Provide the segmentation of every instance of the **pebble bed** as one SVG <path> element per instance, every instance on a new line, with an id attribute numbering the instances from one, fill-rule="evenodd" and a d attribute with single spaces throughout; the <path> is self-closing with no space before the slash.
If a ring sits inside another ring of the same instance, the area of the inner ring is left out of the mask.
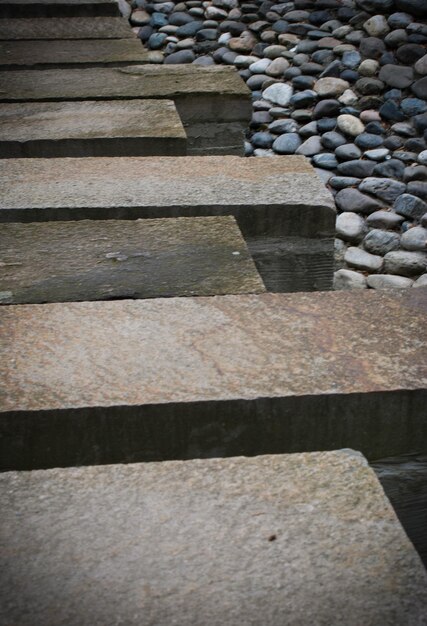
<path id="1" fill-rule="evenodd" d="M 169 64 L 193 63 L 204 66 L 223 64 L 235 66 L 252 93 L 253 113 L 245 147 L 246 156 L 264 157 L 297 154 L 306 156 L 334 196 L 337 208 L 334 289 L 402 288 L 427 286 L 427 0 L 296 0 L 289 2 L 275 2 L 271 0 L 188 0 L 184 2 L 151 2 L 147 0 L 132 0 L 129 19 L 143 45 L 152 51 L 153 62 Z"/>

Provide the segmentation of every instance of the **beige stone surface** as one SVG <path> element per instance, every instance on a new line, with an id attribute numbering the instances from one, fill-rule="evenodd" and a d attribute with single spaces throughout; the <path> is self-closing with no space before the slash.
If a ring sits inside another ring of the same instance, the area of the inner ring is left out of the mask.
<path id="1" fill-rule="evenodd" d="M 231 293 L 257 293 L 266 291 L 233 217 L 217 217 L 144 220 L 79 221 L 26 224 L 0 224 L 0 292 L 11 292 L 10 303 L 33 303 L 124 298 L 147 298 L 171 296 L 216 295 Z"/>
<path id="2" fill-rule="evenodd" d="M 33 70 L 11 71 L 0 73 L 1 90 L 0 99 L 8 102 L 25 101 L 74 100 L 140 98 L 165 98 L 175 100 L 184 123 L 193 123 L 208 120 L 249 122 L 251 113 L 250 92 L 234 68 L 221 66 L 213 67 L 202 67 L 191 65 L 169 66 L 144 65 L 115 68 L 66 69 L 56 70 Z"/>
<path id="3" fill-rule="evenodd" d="M 23 626 L 104 626 L 117 623 L 156 626 L 160 624 L 198 625 L 309 626 L 424 626 L 427 622 L 427 580 L 425 571 L 373 473 L 360 455 L 350 450 L 322 453 L 110 466 L 36 472 L 13 472 L 0 475 L 2 510 L 0 565 L 0 618 L 2 623 Z"/>
<path id="4" fill-rule="evenodd" d="M 0 161 L 0 221 L 35 221 L 51 219 L 103 219 L 217 215 L 232 214 L 236 219 L 269 291 L 326 290 L 331 288 L 333 268 L 333 239 L 335 231 L 335 210 L 332 198 L 305 157 L 279 157 L 267 160 L 241 158 L 233 156 L 194 156 L 183 159 L 164 158 L 76 159 L 9 159 Z"/>
<path id="5" fill-rule="evenodd" d="M 0 432 L 2 468 L 6 469 L 130 461 L 315 450 L 349 446 L 361 450 L 370 458 L 379 458 L 425 447 L 427 440 L 425 413 L 427 373 L 426 344 L 427 290 L 419 288 L 398 293 L 327 292 L 311 294 L 270 294 L 126 301 L 4 306 L 0 310 L 1 344 L 0 363 Z"/>
<path id="6" fill-rule="evenodd" d="M 0 0 L 0 18 L 35 17 L 72 17 L 121 16 L 117 0 L 11 0 Z"/>
<path id="7" fill-rule="evenodd" d="M 41 18 L 29 19 L 21 18 L 0 20 L 0 40 L 50 40 L 119 39 L 136 38 L 130 26 L 128 20 L 117 17 L 65 18 Z"/>
<path id="8" fill-rule="evenodd" d="M 0 70 L 14 70 L 37 69 L 41 70 L 54 68 L 83 67 L 124 66 L 149 62 L 150 54 L 142 45 L 140 40 L 135 38 L 129 39 L 60 40 L 12 41 L 0 41 Z M 62 82 L 59 80 L 59 89 Z"/>
<path id="9" fill-rule="evenodd" d="M 69 157 L 131 155 L 186 155 L 187 139 L 186 134 L 173 102 L 166 100 L 133 100 L 131 101 L 118 101 L 31 103 L 0 104 L 0 154 L 1 158 L 26 157 Z M 85 164 L 81 161 L 81 168 L 85 169 Z"/>

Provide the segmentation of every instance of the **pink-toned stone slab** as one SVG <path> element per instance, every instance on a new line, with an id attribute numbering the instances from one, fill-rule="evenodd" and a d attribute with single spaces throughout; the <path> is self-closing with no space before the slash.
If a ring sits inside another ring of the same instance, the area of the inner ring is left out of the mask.
<path id="1" fill-rule="evenodd" d="M 360 454 L 350 451 L 142 464 L 5 473 L 0 475 L 0 497 L 2 505 L 0 532 L 0 622 L 22 626 L 105 626 L 116 622 L 128 625 L 237 626 L 319 625 L 336 626 L 425 626 L 427 611 L 427 577 L 424 569 L 375 477 Z"/>
<path id="2" fill-rule="evenodd" d="M 427 290 L 422 288 L 400 293 L 356 293 L 276 294 L 131 301 L 12 306 L 0 308 L 0 322 L 2 341 L 0 357 L 1 399 L 1 456 L 3 469 L 210 456 L 244 455 L 351 447 L 361 450 L 371 459 L 427 447 L 426 399 L 427 367 L 426 350 Z"/>

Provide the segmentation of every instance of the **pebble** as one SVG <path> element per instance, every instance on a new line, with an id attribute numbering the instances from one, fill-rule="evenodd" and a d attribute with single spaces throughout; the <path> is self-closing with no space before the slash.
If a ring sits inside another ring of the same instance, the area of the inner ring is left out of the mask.
<path id="1" fill-rule="evenodd" d="M 353 188 L 345 188 L 339 191 L 335 197 L 335 201 L 339 209 L 343 211 L 349 211 L 359 213 L 366 215 L 378 210 L 382 207 L 381 203 L 372 197 L 362 193 L 358 190 Z"/>
<path id="2" fill-rule="evenodd" d="M 361 216 L 353 212 L 344 212 L 337 216 L 336 223 L 336 232 L 339 237 L 346 241 L 355 242 L 360 242 L 363 238 L 367 228 L 365 221 Z"/>
<path id="3" fill-rule="evenodd" d="M 355 271 L 346 269 L 338 269 L 334 274 L 333 282 L 333 286 L 334 290 L 367 289 L 367 281 L 366 277 L 359 273 Z"/>
<path id="4" fill-rule="evenodd" d="M 404 249 L 414 251 L 423 251 L 427 250 L 427 229 L 421 226 L 417 226 L 407 230 L 402 236 L 401 240 L 401 244 Z"/>
<path id="5" fill-rule="evenodd" d="M 348 82 L 338 78 L 327 77 L 325 78 L 321 78 L 315 82 L 313 89 L 320 97 L 330 97 L 332 98 L 341 95 L 350 86 Z"/>
<path id="6" fill-rule="evenodd" d="M 374 272 L 379 272 L 383 267 L 384 261 L 382 257 L 378 255 L 371 254 L 365 251 L 360 248 L 351 246 L 347 250 L 344 257 L 346 263 L 351 266 L 363 271 Z"/>
<path id="7" fill-rule="evenodd" d="M 360 183 L 359 188 L 360 191 L 370 193 L 376 196 L 385 202 L 389 203 L 393 203 L 399 195 L 401 195 L 406 189 L 406 185 L 402 183 L 389 178 L 367 177 Z"/>
<path id="8" fill-rule="evenodd" d="M 375 228 L 379 228 L 390 229 L 398 228 L 404 220 L 404 218 L 396 213 L 392 211 L 378 210 L 368 216 L 366 220 L 368 226 Z"/>
<path id="9" fill-rule="evenodd" d="M 414 282 L 412 286 L 415 287 L 426 287 L 427 285 L 427 274 L 423 274 Z"/>
<path id="10" fill-rule="evenodd" d="M 400 235 L 394 232 L 390 232 L 380 229 L 371 229 L 363 240 L 363 247 L 369 252 L 373 254 L 383 256 L 390 251 L 397 250 L 400 245 Z"/>
<path id="11" fill-rule="evenodd" d="M 285 155 L 294 154 L 301 144 L 301 139 L 297 133 L 288 133 L 280 135 L 274 142 L 273 145 L 273 149 L 279 154 Z"/>
<path id="12" fill-rule="evenodd" d="M 293 89 L 290 85 L 281 83 L 277 83 L 268 87 L 262 92 L 262 97 L 267 100 L 274 104 L 281 106 L 286 106 L 289 102 L 293 94 Z"/>
<path id="13" fill-rule="evenodd" d="M 410 277 L 419 275 L 426 272 L 427 266 L 427 255 L 424 253 L 399 250 L 387 253 L 384 258 L 385 268 L 385 272 L 388 274 L 395 274 Z"/>
<path id="14" fill-rule="evenodd" d="M 356 137 L 364 132 L 365 128 L 364 124 L 356 117 L 352 115 L 344 114 L 338 116 L 337 121 L 338 128 L 349 136 Z"/>
<path id="15" fill-rule="evenodd" d="M 408 288 L 414 286 L 414 281 L 408 278 L 401 276 L 392 275 L 384 274 L 373 274 L 367 277 L 367 281 L 368 287 L 375 289 L 395 289 Z"/>

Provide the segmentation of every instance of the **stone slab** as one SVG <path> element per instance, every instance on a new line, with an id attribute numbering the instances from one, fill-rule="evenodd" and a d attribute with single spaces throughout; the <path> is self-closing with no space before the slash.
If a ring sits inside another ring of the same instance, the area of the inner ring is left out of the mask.
<path id="1" fill-rule="evenodd" d="M 213 67 L 201 67 L 193 65 L 148 65 L 108 68 L 24 70 L 0 72 L 0 101 L 9 102 L 79 100 L 98 100 L 144 98 L 164 98 L 174 100 L 179 114 L 185 126 L 189 127 L 206 122 L 220 124 L 233 122 L 240 124 L 241 137 L 251 118 L 251 106 L 250 91 L 234 68 L 221 66 Z M 234 147 L 234 137 L 230 137 L 228 145 Z M 240 154 L 243 154 L 243 141 L 241 141 Z"/>
<path id="2" fill-rule="evenodd" d="M 265 288 L 252 260 L 234 218 L 230 216 L 216 217 L 123 221 L 119 220 L 63 222 L 0 225 L 0 294 L 0 302 L 15 303 L 33 303 L 126 298 L 149 298 L 171 296 L 213 295 L 264 292 Z"/>
<path id="3" fill-rule="evenodd" d="M 0 479 L 2 510 L 0 565 L 0 619 L 3 624 L 59 626 L 103 626 L 114 623 L 133 625 L 150 624 L 257 626 L 298 625 L 359 626 L 363 624 L 387 626 L 421 626 L 427 623 L 427 575 L 375 477 L 360 454 L 350 451 L 180 462 L 123 465 L 1 474 Z"/>
<path id="4" fill-rule="evenodd" d="M 426 339 L 427 317 L 427 289 L 420 288 L 398 293 L 323 292 L 314 294 L 271 294 L 163 299 L 5 306 L 0 308 L 1 351 L 0 356 L 0 461 L 2 470 L 156 460 L 283 453 L 354 447 L 373 460 L 427 447 L 426 393 L 427 379 Z"/>
<path id="5" fill-rule="evenodd" d="M 142 45 L 139 39 L 108 39 L 106 40 L 73 40 L 25 41 L 0 41 L 0 70 L 29 70 L 36 69 L 40 70 L 57 68 L 84 67 L 101 67 L 105 66 L 118 67 L 149 62 L 150 54 Z"/>
<path id="6" fill-rule="evenodd" d="M 150 218 L 186 216 L 232 215 L 236 218 L 267 289 L 277 291 L 327 289 L 331 287 L 333 268 L 333 241 L 335 230 L 335 210 L 331 196 L 305 157 L 277 157 L 273 159 L 256 159 L 206 156 L 181 159 L 166 158 L 74 159 L 61 160 L 27 159 L 0 160 L 0 220 L 28 222 L 46 220 Z"/>
<path id="7" fill-rule="evenodd" d="M 130 101 L 107 101 L 0 104 L 0 158 L 31 157 L 81 157 L 177 155 L 185 155 L 187 151 L 187 136 L 172 100 L 132 100 Z"/>
<path id="8" fill-rule="evenodd" d="M 0 0 L 0 18 L 18 18 L 22 17 L 26 18 L 43 17 L 84 17 L 111 16 L 120 17 L 120 12 L 117 0 L 9 0 Z"/>
<path id="9" fill-rule="evenodd" d="M 114 17 L 93 17 L 89 18 L 45 18 L 29 19 L 21 18 L 0 20 L 0 40 L 56 40 L 115 39 L 133 39 L 135 35 L 126 19 Z"/>

